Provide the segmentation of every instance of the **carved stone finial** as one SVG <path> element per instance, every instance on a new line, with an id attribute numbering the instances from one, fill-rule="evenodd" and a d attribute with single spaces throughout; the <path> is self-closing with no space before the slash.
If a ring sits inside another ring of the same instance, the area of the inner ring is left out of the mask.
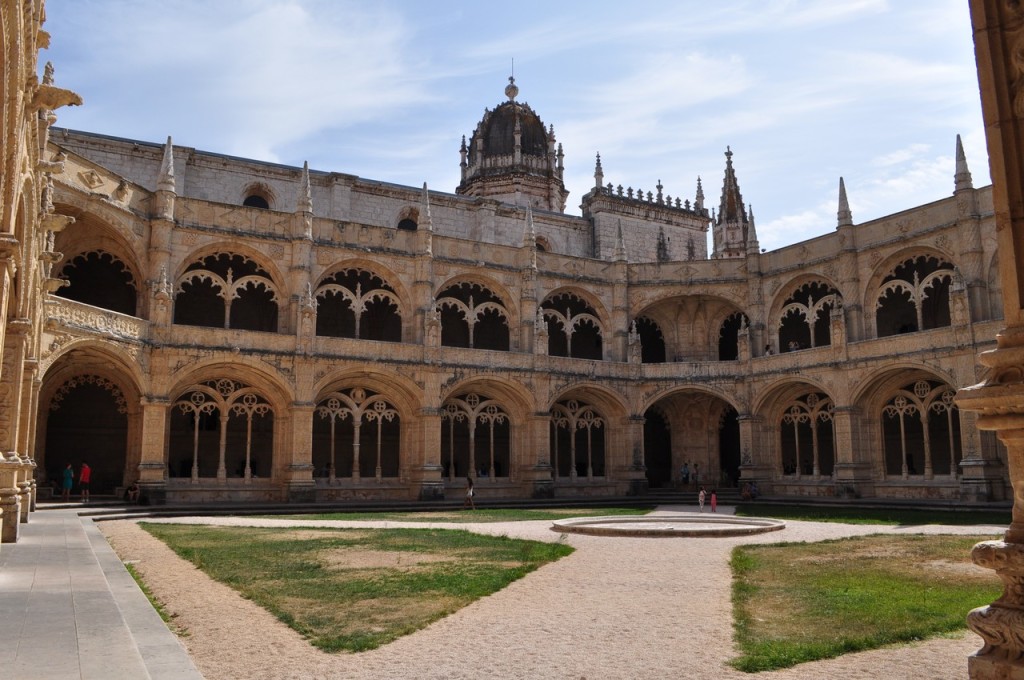
<path id="1" fill-rule="evenodd" d="M 519 88 L 515 85 L 515 81 L 514 76 L 509 76 L 509 85 L 507 85 L 504 92 L 510 101 L 514 101 L 519 92 Z"/>

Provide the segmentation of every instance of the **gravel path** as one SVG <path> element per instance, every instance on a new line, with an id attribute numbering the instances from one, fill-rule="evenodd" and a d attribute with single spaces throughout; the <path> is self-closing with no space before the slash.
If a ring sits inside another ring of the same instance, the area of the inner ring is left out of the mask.
<path id="1" fill-rule="evenodd" d="M 875 533 L 1001 534 L 1003 527 L 893 527 L 790 521 L 785 530 L 751 537 L 675 539 L 566 536 L 576 552 L 433 624 L 377 650 L 358 654 L 328 654 L 317 650 L 267 612 L 208 577 L 130 521 L 102 522 L 101 528 L 123 560 L 132 562 L 187 635 L 182 639 L 200 670 L 208 680 L 251 679 L 295 680 L 330 679 L 562 679 L 583 680 L 699 678 L 789 679 L 911 677 L 920 680 L 966 677 L 967 656 L 980 648 L 980 638 L 969 632 L 955 637 L 861 653 L 754 676 L 732 670 L 725 662 L 736 654 L 732 640 L 729 555 L 734 545 L 786 541 L 812 541 Z M 275 519 L 194 517 L 147 521 L 245 526 L 440 527 L 548 541 L 560 540 L 548 521 L 466 524 L 347 521 L 299 521 Z M 655 513 L 671 515 L 690 510 L 676 506 Z"/>

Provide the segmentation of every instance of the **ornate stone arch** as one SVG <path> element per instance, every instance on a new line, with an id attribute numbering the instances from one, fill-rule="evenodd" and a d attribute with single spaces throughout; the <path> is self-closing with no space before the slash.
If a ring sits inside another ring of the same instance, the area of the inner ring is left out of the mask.
<path id="1" fill-rule="evenodd" d="M 274 332 L 278 329 L 282 305 L 287 303 L 287 291 L 274 279 L 273 268 L 264 267 L 265 258 L 261 255 L 254 258 L 242 248 L 204 249 L 205 254 L 200 255 L 184 266 L 174 281 L 174 323 Z"/>
<path id="2" fill-rule="evenodd" d="M 496 291 L 488 285 L 490 279 L 486 277 L 460 276 L 447 280 L 435 293 L 436 308 L 441 319 L 441 344 L 450 346 L 502 350 L 512 349 L 518 323 L 515 312 L 510 306 L 506 291 L 502 285 Z"/>
<path id="3" fill-rule="evenodd" d="M 593 304 L 594 296 L 574 288 L 561 288 L 547 295 L 541 302 L 537 317 L 546 319 L 549 346 L 548 353 L 555 356 L 563 356 L 597 360 L 603 360 L 605 347 L 610 340 L 612 331 L 608 325 L 607 318 L 602 309 Z"/>
<path id="4" fill-rule="evenodd" d="M 934 367 L 912 362 L 902 363 L 874 371 L 863 379 L 853 394 L 864 427 L 870 438 L 870 450 L 878 453 L 872 462 L 875 478 L 881 480 L 906 478 L 920 475 L 927 479 L 936 474 L 947 474 L 954 479 L 962 450 L 959 416 L 954 400 L 956 385 L 948 375 Z"/>
<path id="5" fill-rule="evenodd" d="M 769 345 L 774 340 L 779 352 L 831 345 L 830 320 L 830 310 L 843 303 L 842 294 L 834 282 L 827 276 L 816 273 L 807 273 L 793 279 L 781 287 L 772 300 L 768 317 Z"/>
<path id="6" fill-rule="evenodd" d="M 882 337 L 903 333 L 949 326 L 951 322 L 951 287 L 958 274 L 953 259 L 926 249 L 905 250 L 903 259 L 891 257 L 886 260 L 888 267 L 876 270 L 871 279 L 877 286 L 867 292 L 865 300 L 872 312 L 869 316 L 876 337 Z"/>
<path id="7" fill-rule="evenodd" d="M 770 385 L 758 398 L 756 411 L 761 429 L 760 445 L 756 454 L 760 463 L 766 463 L 780 476 L 796 479 L 809 478 L 816 481 L 830 479 L 834 473 L 837 447 L 833 422 L 836 403 L 828 388 L 817 381 L 802 377 L 798 379 L 783 378 Z"/>

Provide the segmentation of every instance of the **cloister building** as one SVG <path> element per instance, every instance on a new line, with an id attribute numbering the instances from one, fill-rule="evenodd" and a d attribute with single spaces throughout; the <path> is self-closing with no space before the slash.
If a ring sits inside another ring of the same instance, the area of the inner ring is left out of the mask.
<path id="1" fill-rule="evenodd" d="M 442 498 L 473 478 L 489 497 L 561 497 L 632 494 L 676 484 L 684 461 L 711 487 L 754 481 L 771 494 L 993 500 L 1011 497 L 1001 446 L 952 401 L 957 389 L 982 381 L 977 353 L 993 345 L 1002 310 L 990 188 L 974 189 L 959 139 L 950 197 L 871 222 L 854 224 L 842 182 L 834 233 L 764 253 L 740 188 L 732 149 L 726 149 L 718 199 L 706 199 L 700 178 L 688 194 L 624 187 L 595 160 L 594 186 L 581 200 L 581 216 L 565 214 L 564 150 L 510 78 L 504 100 L 486 114 L 461 148 L 462 182 L 451 193 L 214 154 L 181 147 L 48 127 L 44 157 L 55 166 L 42 199 L 74 223 L 50 234 L 41 260 L 46 283 L 33 412 L 25 438 L 43 484 L 86 459 L 94 470 L 94 492 L 114 492 L 139 478 L 151 502 Z"/>

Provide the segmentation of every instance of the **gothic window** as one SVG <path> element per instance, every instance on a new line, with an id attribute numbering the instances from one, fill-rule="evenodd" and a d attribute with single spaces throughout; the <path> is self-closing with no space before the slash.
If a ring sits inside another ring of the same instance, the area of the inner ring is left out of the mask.
<path id="1" fill-rule="evenodd" d="M 954 403 L 955 390 L 944 383 L 930 380 L 919 380 L 900 389 L 883 407 L 882 414 L 886 475 L 906 477 L 920 475 L 930 480 L 935 473 L 956 476 L 958 463 L 961 457 L 959 417 L 957 408 Z"/>
<path id="2" fill-rule="evenodd" d="M 597 360 L 603 359 L 602 326 L 596 312 L 590 305 L 571 293 L 563 293 L 547 299 L 541 305 L 543 315 L 547 322 L 549 340 L 548 355 Z"/>
<path id="3" fill-rule="evenodd" d="M 205 257 L 189 266 L 177 282 L 175 302 L 174 323 L 188 325 L 276 332 L 278 318 L 278 291 L 268 273 L 254 261 L 242 255 L 226 253 L 218 253 Z"/>
<path id="4" fill-rule="evenodd" d="M 317 303 L 316 334 L 321 336 L 340 337 L 396 342 L 401 342 L 401 330 L 400 301 L 393 288 L 377 275 L 361 269 L 349 269 L 338 272 L 323 280 L 315 292 Z"/>
<path id="5" fill-rule="evenodd" d="M 113 255 L 101 250 L 76 255 L 64 264 L 58 276 L 69 283 L 57 291 L 57 295 L 68 299 L 128 315 L 135 315 L 137 291 L 135 282 L 131 272 L 123 262 Z"/>
<path id="6" fill-rule="evenodd" d="M 566 478 L 573 482 L 582 477 L 588 480 L 605 475 L 605 443 L 606 421 L 590 404 L 576 400 L 559 401 L 552 407 L 550 428 L 552 465 L 555 479 Z"/>
<path id="7" fill-rule="evenodd" d="M 441 344 L 445 346 L 509 351 L 509 315 L 500 298 L 483 286 L 473 283 L 462 283 L 450 287 L 441 292 L 437 300 L 437 307 L 440 313 L 441 323 Z"/>
<path id="8" fill-rule="evenodd" d="M 242 202 L 242 206 L 264 209 L 270 209 L 274 202 L 274 194 L 269 186 L 261 182 L 254 182 L 247 186 L 242 193 L 243 197 Z"/>
<path id="9" fill-rule="evenodd" d="M 511 458 L 510 417 L 499 402 L 474 393 L 448 399 L 442 407 L 442 431 L 441 464 L 450 481 L 465 476 L 493 479 L 511 476 Z"/>
<path id="10" fill-rule="evenodd" d="M 400 476 L 400 420 L 398 412 L 384 396 L 361 388 L 352 388 L 330 392 L 317 403 L 313 434 L 313 462 L 316 475 L 328 478 L 332 484 L 341 476 L 357 481 L 364 478 L 380 479 Z"/>
<path id="11" fill-rule="evenodd" d="M 782 474 L 796 477 L 809 476 L 816 478 L 832 476 L 834 470 L 835 454 L 833 427 L 833 401 L 822 393 L 809 393 L 793 400 L 783 413 L 780 424 Z"/>
<path id="12" fill-rule="evenodd" d="M 741 329 L 747 327 L 749 321 L 743 312 L 735 312 L 724 319 L 720 328 L 718 344 L 718 359 L 721 361 L 732 361 L 739 359 L 739 333 Z"/>
<path id="13" fill-rule="evenodd" d="M 253 478 L 270 476 L 272 468 L 273 436 L 273 409 L 256 389 L 230 379 L 217 379 L 190 386 L 176 401 L 173 407 L 168 465 L 170 476 L 189 477 L 196 484 L 200 478 L 214 477 L 222 481 L 229 477 L 240 477 L 248 485 Z"/>
<path id="14" fill-rule="evenodd" d="M 641 363 L 662 363 L 666 361 L 666 348 L 662 330 L 656 322 L 646 317 L 638 317 L 635 322 L 637 332 L 640 336 L 641 350 Z"/>
<path id="15" fill-rule="evenodd" d="M 954 269 L 952 265 L 935 257 L 922 255 L 902 262 L 883 280 L 878 296 L 876 307 L 877 337 L 881 337 L 950 326 L 950 290 Z"/>
<path id="16" fill-rule="evenodd" d="M 243 206 L 264 209 L 269 209 L 270 206 L 268 201 L 264 196 L 257 194 L 250 194 L 243 201 Z"/>
<path id="17" fill-rule="evenodd" d="M 831 345 L 830 321 L 832 309 L 842 300 L 837 290 L 820 280 L 802 285 L 786 299 L 781 312 L 779 326 L 779 351 L 784 352 Z"/>

